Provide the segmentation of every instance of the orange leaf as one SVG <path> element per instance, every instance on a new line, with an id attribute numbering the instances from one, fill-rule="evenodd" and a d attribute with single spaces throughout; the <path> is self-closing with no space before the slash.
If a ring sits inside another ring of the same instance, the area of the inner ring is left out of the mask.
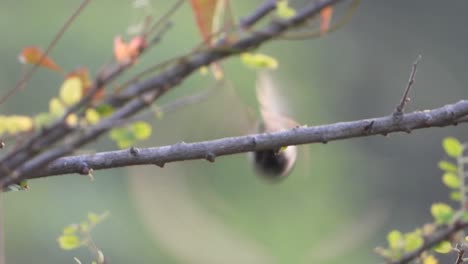
<path id="1" fill-rule="evenodd" d="M 145 47 L 146 49 L 146 41 L 144 37 L 140 36 L 135 36 L 130 42 L 128 45 L 128 51 L 131 57 L 134 58 L 138 57 L 141 52 Z"/>
<path id="2" fill-rule="evenodd" d="M 117 61 L 121 64 L 125 64 L 134 61 L 140 54 L 143 49 L 146 48 L 146 41 L 144 37 L 140 36 L 135 36 L 128 44 L 124 42 L 121 36 L 116 36 L 114 40 L 114 56 Z"/>
<path id="3" fill-rule="evenodd" d="M 52 59 L 46 56 L 44 58 L 44 54 L 43 51 L 39 48 L 34 46 L 30 46 L 23 49 L 20 54 L 18 58 L 21 63 L 26 64 L 32 64 L 39 65 L 48 69 L 60 72 L 64 72 L 62 68 L 57 65 Z"/>
<path id="4" fill-rule="evenodd" d="M 215 13 L 218 0 L 190 0 L 191 5 L 196 19 L 197 26 L 202 37 L 206 44 L 210 44 L 210 37 L 212 33 L 213 26 L 213 17 Z"/>
<path id="5" fill-rule="evenodd" d="M 323 8 L 322 11 L 320 13 L 320 17 L 321 21 L 320 26 L 320 30 L 321 34 L 325 34 L 329 29 L 329 28 L 331 21 L 333 12 L 333 8 L 330 6 Z"/>

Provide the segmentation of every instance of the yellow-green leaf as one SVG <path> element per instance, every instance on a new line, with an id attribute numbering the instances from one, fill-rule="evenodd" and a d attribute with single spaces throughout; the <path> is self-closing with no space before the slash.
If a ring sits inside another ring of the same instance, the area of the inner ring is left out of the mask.
<path id="1" fill-rule="evenodd" d="M 49 111 L 52 115 L 57 116 L 61 116 L 65 111 L 65 107 L 60 100 L 60 99 L 53 97 L 49 102 Z"/>
<path id="2" fill-rule="evenodd" d="M 450 162 L 446 161 L 441 161 L 438 163 L 438 167 L 442 170 L 448 172 L 453 172 L 457 173 L 457 169 L 458 170 L 456 165 Z"/>
<path id="3" fill-rule="evenodd" d="M 438 264 L 438 260 L 432 255 L 427 255 L 429 256 L 425 256 L 423 259 L 423 264 Z"/>
<path id="4" fill-rule="evenodd" d="M 114 108 L 111 106 L 107 104 L 105 104 L 97 106 L 96 110 L 99 114 L 101 117 L 105 117 L 109 116 L 114 112 Z"/>
<path id="5" fill-rule="evenodd" d="M 82 83 L 79 77 L 75 76 L 73 77 L 67 78 L 62 85 L 60 89 L 60 97 L 63 102 L 68 106 L 69 106 L 76 103 L 81 99 L 82 95 L 82 89 L 83 91 Z"/>
<path id="6" fill-rule="evenodd" d="M 450 198 L 455 201 L 460 201 L 461 199 L 461 193 L 458 191 L 454 191 L 450 193 Z"/>
<path id="7" fill-rule="evenodd" d="M 447 241 L 443 241 L 432 248 L 437 252 L 443 254 L 449 253 L 452 249 L 452 245 Z"/>
<path id="8" fill-rule="evenodd" d="M 48 113 L 38 113 L 34 118 L 34 122 L 35 126 L 39 128 L 49 124 L 53 121 L 53 117 Z"/>
<path id="9" fill-rule="evenodd" d="M 71 235 L 75 234 L 78 229 L 78 226 L 75 224 L 71 224 L 73 225 L 70 225 L 64 228 L 62 232 L 65 235 Z"/>
<path id="10" fill-rule="evenodd" d="M 276 59 L 270 56 L 263 54 L 258 53 L 254 54 L 250 53 L 242 53 L 240 57 L 242 62 L 246 65 L 253 68 L 262 69 L 275 69 L 278 67 L 278 63 Z"/>
<path id="11" fill-rule="evenodd" d="M 151 126 L 148 123 L 140 121 L 141 122 L 137 122 L 133 123 L 132 128 L 133 131 L 136 139 L 141 140 L 147 139 L 151 134 L 152 130 Z"/>
<path id="12" fill-rule="evenodd" d="M 442 144 L 444 149 L 447 154 L 448 155 L 452 157 L 459 157 L 461 156 L 463 151 L 463 147 L 459 140 L 453 137 L 448 137 L 444 139 Z"/>
<path id="13" fill-rule="evenodd" d="M 404 250 L 407 252 L 409 252 L 417 249 L 423 245 L 423 239 L 420 233 L 421 232 L 413 232 L 405 234 L 404 241 L 405 239 L 405 245 Z"/>
<path id="14" fill-rule="evenodd" d="M 85 117 L 87 122 L 92 125 L 98 123 L 100 119 L 99 113 L 94 109 L 89 108 L 89 109 L 86 110 Z"/>
<path id="15" fill-rule="evenodd" d="M 289 5 L 288 1 L 286 0 L 281 0 L 276 3 L 276 11 L 278 16 L 282 18 L 289 18 L 295 15 L 296 13 L 296 11 L 292 8 Z"/>
<path id="16" fill-rule="evenodd" d="M 79 237 L 75 235 L 63 235 L 58 238 L 59 247 L 65 250 L 70 250 L 75 249 L 81 246 L 82 244 L 82 243 Z"/>
<path id="17" fill-rule="evenodd" d="M 431 206 L 431 213 L 434 218 L 435 219 L 437 224 L 447 224 L 451 221 L 454 214 L 454 212 L 452 208 L 448 205 L 443 203 L 436 203 Z"/>
<path id="18" fill-rule="evenodd" d="M 99 223 L 101 219 L 100 215 L 99 215 L 95 213 L 89 212 L 88 215 L 88 220 L 89 220 L 91 224 L 95 224 Z"/>
<path id="19" fill-rule="evenodd" d="M 396 230 L 392 230 L 387 236 L 387 241 L 391 249 L 397 249 L 402 247 L 403 243 L 403 236 L 401 232 Z"/>
<path id="20" fill-rule="evenodd" d="M 9 116 L 6 120 L 9 124 L 8 128 L 10 129 L 10 133 L 14 134 L 19 132 L 23 132 L 32 130 L 34 126 L 34 123 L 31 117 L 27 116 L 13 115 L 14 116 Z"/>
<path id="21" fill-rule="evenodd" d="M 443 183 L 450 188 L 459 188 L 460 186 L 460 180 L 458 176 L 450 172 L 445 172 L 442 178 Z"/>

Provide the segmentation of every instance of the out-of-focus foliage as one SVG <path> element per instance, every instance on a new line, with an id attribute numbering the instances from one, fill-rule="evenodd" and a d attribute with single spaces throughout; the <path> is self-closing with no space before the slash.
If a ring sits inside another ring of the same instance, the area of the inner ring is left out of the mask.
<path id="1" fill-rule="evenodd" d="M 61 226 L 79 219 L 88 211 L 112 211 L 112 217 L 93 232 L 93 237 L 113 263 L 210 263 L 206 258 L 220 254 L 223 259 L 211 263 L 225 263 L 241 254 L 232 247 L 225 247 L 211 232 L 218 231 L 221 237 L 229 237 L 245 246 L 241 252 L 256 252 L 265 257 L 264 263 L 376 263 L 382 260 L 368 249 L 384 243 L 388 230 L 414 230 L 415 225 L 432 219 L 427 205 L 447 198 L 447 189 L 441 183 L 436 164 L 441 159 L 440 140 L 451 134 L 465 142 L 466 133 L 461 123 L 458 127 L 417 131 L 411 134 L 372 137 L 310 146 L 310 160 L 300 157 L 292 175 L 281 184 L 272 186 L 256 178 L 243 155 L 217 159 L 215 163 L 198 161 L 167 164 L 163 169 L 153 166 L 94 172 L 95 182 L 77 175 L 30 181 L 30 190 L 3 195 L 7 263 L 70 263 L 70 253 L 59 249 L 54 241 Z M 278 81 L 297 120 L 302 124 L 314 125 L 390 114 L 400 98 L 410 70 L 411 63 L 418 54 L 423 55 L 408 111 L 440 106 L 466 97 L 466 76 L 467 38 L 464 34 L 467 3 L 462 0 L 445 6 L 434 0 L 416 1 L 363 1 L 351 21 L 340 30 L 311 41 L 275 41 L 254 52 L 272 55 L 282 65 L 277 70 Z M 254 86 L 255 73 L 245 68 L 238 59 L 223 60 L 223 68 L 233 89 L 221 89 L 207 101 L 164 116 L 162 120 L 151 120 L 152 136 L 144 142 L 145 147 L 247 134 L 255 128 L 250 116 L 255 115 L 256 103 Z M 93 2 L 49 55 L 65 69 L 75 69 L 79 65 L 88 67 L 92 77 L 113 55 L 112 40 L 136 20 L 141 20 L 149 12 L 157 19 L 173 1 L 139 1 L 144 8 L 133 8 L 129 2 L 103 0 Z M 66 1 L 19 1 L 8 0 L 0 2 L 0 31 L 5 40 L 0 47 L 0 91 L 5 92 L 20 79 L 22 73 L 15 57 L 22 48 L 35 43 L 44 47 L 59 26 L 76 6 Z M 58 96 L 63 77 L 40 68 L 26 87 L 1 106 L 2 116 L 19 115 L 33 117 L 35 127 L 50 122 L 49 101 Z M 187 4 L 172 18 L 173 26 L 160 43 L 149 51 L 123 79 L 146 67 L 191 50 L 201 41 L 191 8 Z M 159 105 L 210 86 L 212 79 L 195 74 L 160 100 Z M 236 17 L 241 18 L 262 1 L 230 1 Z M 116 149 L 115 144 L 105 138 L 84 148 L 88 151 Z M 92 261 L 85 250 L 72 251 L 84 264 Z M 141 209 L 135 194 L 152 198 Z M 109 106 L 96 109 L 101 118 L 113 111 Z M 333 19 L 339 19 L 345 4 L 333 10 Z M 118 80 L 105 90 L 111 93 L 122 83 Z M 440 166 L 456 173 L 450 163 L 444 162 Z M 423 262 L 434 264 L 434 258 L 428 255 Z M 142 215 L 146 212 L 155 214 L 154 218 Z M 47 5 L 47 16 L 40 12 Z"/>

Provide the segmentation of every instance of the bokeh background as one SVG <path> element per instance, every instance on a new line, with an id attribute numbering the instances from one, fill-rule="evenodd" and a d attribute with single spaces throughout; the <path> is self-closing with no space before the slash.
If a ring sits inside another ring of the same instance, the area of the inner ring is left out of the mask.
<path id="1" fill-rule="evenodd" d="M 374 263 L 383 261 L 373 253 L 373 247 L 385 245 L 385 234 L 393 229 L 409 231 L 418 225 L 431 220 L 429 209 L 432 202 L 448 201 L 448 191 L 441 182 L 437 162 L 445 158 L 440 143 L 445 136 L 454 136 L 466 141 L 466 128 L 461 125 L 456 127 L 436 128 L 402 134 L 354 139 L 302 147 L 297 167 L 290 177 L 279 184 L 269 184 L 255 176 L 244 154 L 221 158 L 214 163 L 197 161 L 169 164 L 164 168 L 148 166 L 94 172 L 95 182 L 76 175 L 33 180 L 29 191 L 5 194 L 3 198 L 3 212 L 7 263 L 72 263 L 75 256 L 88 264 L 91 260 L 87 250 L 64 251 L 59 249 L 56 239 L 66 225 L 84 220 L 88 212 L 110 212 L 110 217 L 93 232 L 94 239 L 111 263 L 344 263 Z M 408 110 L 423 110 L 454 102 L 466 97 L 468 42 L 465 32 L 467 1 L 392 1 L 362 1 L 351 21 L 338 31 L 318 39 L 299 41 L 276 41 L 261 47 L 260 51 L 275 56 L 281 63 L 274 77 L 295 118 L 302 124 L 323 124 L 386 115 L 393 111 L 407 82 L 411 65 L 419 54 L 423 55 Z M 152 122 L 152 137 L 138 146 L 156 146 L 246 134 L 253 125 L 257 107 L 254 88 L 255 72 L 243 66 L 236 57 L 223 63 L 230 83 L 199 104 L 186 107 Z M 21 76 L 17 55 L 22 48 L 32 44 L 44 47 L 77 5 L 78 1 L 62 0 L 28 1 L 1 0 L 0 5 L 0 64 L 0 92 L 5 93 Z M 95 0 L 75 23 L 50 55 L 67 70 L 86 65 L 94 73 L 111 58 L 113 38 L 138 21 L 144 13 L 133 9 L 131 1 Z M 26 88 L 0 107 L 2 114 L 34 114 L 48 109 L 48 100 L 57 94 L 63 77 L 46 70 L 39 70 Z M 163 41 L 139 62 L 137 69 L 142 69 L 172 56 L 185 53 L 200 41 L 190 9 L 187 3 L 173 18 L 174 25 Z M 195 74 L 160 100 L 159 106 L 185 95 L 196 93 L 213 85 L 211 78 Z M 237 16 L 241 17 L 262 1 L 232 1 Z M 84 151 L 111 150 L 117 148 L 107 137 L 85 147 Z M 151 0 L 153 14 L 160 17 L 172 2 Z"/>

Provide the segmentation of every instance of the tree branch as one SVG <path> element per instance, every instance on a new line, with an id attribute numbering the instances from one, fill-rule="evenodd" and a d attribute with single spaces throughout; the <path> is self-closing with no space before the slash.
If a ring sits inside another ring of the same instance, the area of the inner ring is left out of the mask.
<path id="1" fill-rule="evenodd" d="M 457 124 L 459 119 L 468 115 L 468 101 L 463 100 L 455 103 L 431 110 L 417 111 L 399 116 L 390 115 L 383 117 L 345 122 L 309 127 L 299 127 L 275 133 L 254 134 L 246 136 L 226 138 L 208 141 L 192 143 L 179 143 L 168 146 L 115 151 L 86 155 L 73 156 L 61 158 L 51 163 L 44 169 L 27 173 L 26 178 L 37 178 L 70 173 L 82 173 L 84 167 L 97 170 L 144 164 L 155 164 L 162 167 L 165 163 L 185 160 L 204 159 L 212 161 L 219 156 L 269 149 L 276 149 L 285 146 L 315 143 L 326 143 L 330 141 L 375 135 L 385 135 L 396 132 L 404 132 L 409 133 L 413 130 L 431 127 L 443 127 Z"/>
<path id="2" fill-rule="evenodd" d="M 25 155 L 17 155 L 22 158 L 8 157 L 1 162 L 3 172 L 0 176 L 0 188 L 16 183 L 44 167 L 49 163 L 58 158 L 71 153 L 76 149 L 94 140 L 109 130 L 108 123 L 117 122 L 130 117 L 147 107 L 153 102 L 172 88 L 178 85 L 197 69 L 201 67 L 234 55 L 256 48 L 260 45 L 279 36 L 286 31 L 296 27 L 318 14 L 324 8 L 341 0 L 322 0 L 320 1 L 312 1 L 297 12 L 295 16 L 285 20 L 275 20 L 262 29 L 229 45 L 220 44 L 203 52 L 190 56 L 157 75 L 132 85 L 117 95 L 113 96 L 105 103 L 109 103 L 118 109 L 109 117 L 91 127 L 82 135 L 65 144 L 48 150 L 33 157 L 27 154 L 32 152 L 27 150 Z M 41 149 L 52 144 L 41 145 L 37 149 Z M 66 124 L 63 129 L 67 129 Z"/>
<path id="3" fill-rule="evenodd" d="M 468 222 L 464 221 L 457 221 L 451 225 L 444 228 L 436 232 L 430 236 L 425 238 L 423 245 L 417 249 L 406 254 L 398 260 L 396 261 L 389 262 L 389 264 L 406 264 L 419 257 L 424 251 L 429 250 L 441 242 L 446 240 L 450 240 L 450 238 L 458 232 L 468 227 Z"/>

